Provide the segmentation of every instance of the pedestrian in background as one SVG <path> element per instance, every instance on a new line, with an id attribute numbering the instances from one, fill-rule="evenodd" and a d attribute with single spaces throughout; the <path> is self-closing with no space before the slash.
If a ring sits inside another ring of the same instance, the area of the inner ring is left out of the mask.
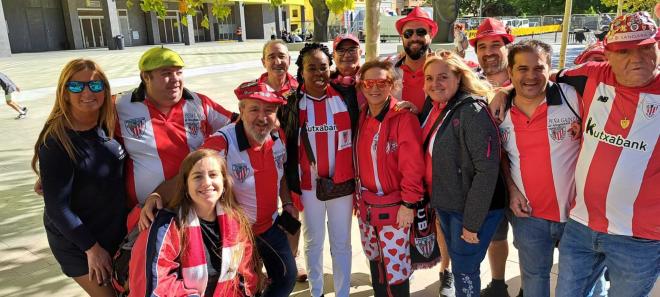
<path id="1" fill-rule="evenodd" d="M 12 99 L 12 93 L 16 92 L 20 92 L 20 88 L 6 75 L 4 73 L 0 73 L 0 85 L 5 93 L 6 104 L 10 106 L 10 107 L 15 110 L 20 114 L 14 119 L 22 119 L 26 117 L 28 111 L 27 107 L 22 107 L 16 103 Z"/>

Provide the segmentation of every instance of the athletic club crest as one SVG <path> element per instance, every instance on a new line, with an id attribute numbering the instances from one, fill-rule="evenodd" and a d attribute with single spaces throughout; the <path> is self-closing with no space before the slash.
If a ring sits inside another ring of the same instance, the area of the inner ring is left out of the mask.
<path id="1" fill-rule="evenodd" d="M 184 114 L 184 122 L 186 131 L 191 135 L 196 136 L 200 133 L 201 127 L 201 122 L 199 118 L 195 114 L 191 113 L 188 113 Z"/>
<path id="2" fill-rule="evenodd" d="M 560 142 L 566 137 L 567 133 L 566 129 L 562 124 L 561 126 L 551 127 L 549 128 L 549 132 L 551 139 L 552 139 L 556 142 Z"/>
<path id="3" fill-rule="evenodd" d="M 417 250 L 420 254 L 426 258 L 430 257 L 434 251 L 436 239 L 434 233 L 424 237 L 415 237 L 414 242 L 415 240 L 415 246 Z"/>
<path id="4" fill-rule="evenodd" d="M 127 120 L 124 121 L 124 125 L 126 129 L 131 136 L 136 139 L 143 139 L 143 135 L 146 129 L 146 119 L 143 117 L 139 118 L 135 118 Z"/>
<path id="5" fill-rule="evenodd" d="M 510 128 L 506 127 L 508 128 L 501 128 L 500 130 L 500 134 L 502 142 L 503 143 L 507 143 L 508 140 L 510 135 Z"/>
<path id="6" fill-rule="evenodd" d="M 398 146 L 397 142 L 394 140 L 388 140 L 387 145 L 386 143 L 386 147 L 385 151 L 387 155 L 388 154 L 395 152 L 397 150 Z"/>
<path id="7" fill-rule="evenodd" d="M 242 163 L 232 164 L 232 170 L 234 178 L 242 183 L 245 181 L 248 176 L 250 170 L 246 163 Z"/>
<path id="8" fill-rule="evenodd" d="M 659 113 L 660 109 L 660 100 L 656 100 L 659 98 L 653 98 L 649 96 L 647 96 L 644 100 L 642 108 L 643 108 L 643 113 L 646 118 L 651 119 L 653 118 Z"/>

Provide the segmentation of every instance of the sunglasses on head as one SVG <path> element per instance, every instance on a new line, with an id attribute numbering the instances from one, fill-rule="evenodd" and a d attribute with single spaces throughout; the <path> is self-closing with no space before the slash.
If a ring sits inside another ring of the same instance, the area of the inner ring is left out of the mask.
<path id="1" fill-rule="evenodd" d="M 81 93 L 84 89 L 86 84 L 90 91 L 94 93 L 98 93 L 104 90 L 104 82 L 101 80 L 92 80 L 90 81 L 85 82 L 79 81 L 70 81 L 66 83 L 67 88 L 69 92 L 76 93 Z"/>
<path id="2" fill-rule="evenodd" d="M 388 87 L 392 85 L 392 80 L 388 79 L 366 79 L 361 81 L 362 86 L 366 89 L 370 89 L 376 86 L 378 86 L 378 88 L 384 88 Z"/>
<path id="3" fill-rule="evenodd" d="M 403 36 L 405 39 L 409 39 L 410 38 L 415 34 L 420 37 L 423 37 L 428 34 L 428 31 L 424 28 L 418 28 L 416 29 L 408 29 L 403 32 Z"/>

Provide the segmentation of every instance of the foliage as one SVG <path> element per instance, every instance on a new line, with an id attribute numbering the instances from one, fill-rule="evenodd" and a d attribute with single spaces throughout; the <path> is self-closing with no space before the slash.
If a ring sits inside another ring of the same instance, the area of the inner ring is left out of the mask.
<path id="1" fill-rule="evenodd" d="M 632 12 L 639 11 L 643 10 L 652 13 L 657 2 L 657 0 L 627 0 L 623 2 L 623 12 Z M 617 0 L 601 0 L 603 4 L 609 7 L 617 8 L 618 2 Z"/>
<path id="2" fill-rule="evenodd" d="M 329 15 L 329 9 L 325 0 L 309 0 L 312 7 L 314 19 L 314 24 L 313 41 L 318 42 L 324 42 L 328 40 L 328 30 L 327 23 Z"/>
<path id="3" fill-rule="evenodd" d="M 231 3 L 227 0 L 214 0 L 212 7 L 212 13 L 217 19 L 222 20 L 226 20 L 227 18 L 231 13 Z M 208 19 L 205 20 L 208 22 Z"/>
<path id="4" fill-rule="evenodd" d="M 141 0 L 140 7 L 143 11 L 148 12 L 148 11 L 155 12 L 158 17 L 162 19 L 164 19 L 166 15 L 166 8 L 165 4 L 163 0 Z"/>
<path id="5" fill-rule="evenodd" d="M 353 10 L 355 5 L 355 1 L 353 0 L 326 0 L 326 4 L 330 12 L 331 12 L 336 15 L 340 15 L 344 13 L 345 11 L 349 10 Z"/>
<path id="6" fill-rule="evenodd" d="M 204 3 L 209 2 L 204 0 L 178 0 L 178 10 L 182 15 L 181 22 L 180 20 L 181 25 L 188 26 L 187 16 L 196 14 L 198 10 L 202 10 Z M 167 9 L 164 0 L 139 0 L 141 9 L 146 12 L 154 12 L 161 19 L 165 18 Z M 231 13 L 231 3 L 227 0 L 212 0 L 211 14 L 220 20 L 226 19 Z M 209 27 L 209 20 L 207 15 L 204 15 L 201 26 L 208 29 Z M 134 0 L 127 0 L 127 7 L 130 9 L 134 4 Z M 278 1 L 282 2 L 284 0 L 271 0 L 271 3 Z"/>
<path id="7" fill-rule="evenodd" d="M 484 16 L 501 16 L 524 15 L 530 16 L 539 15 L 562 15 L 564 11 L 565 0 L 482 0 L 482 8 Z M 616 9 L 616 4 L 618 0 L 601 0 L 587 0 L 573 0 L 572 14 L 592 14 L 608 12 L 614 12 Z M 479 0 L 459 0 L 460 15 L 479 15 Z M 657 0 L 631 0 L 638 2 L 645 1 L 649 3 L 653 3 Z M 610 2 L 614 3 L 614 7 L 610 7 L 606 6 L 605 2 Z"/>

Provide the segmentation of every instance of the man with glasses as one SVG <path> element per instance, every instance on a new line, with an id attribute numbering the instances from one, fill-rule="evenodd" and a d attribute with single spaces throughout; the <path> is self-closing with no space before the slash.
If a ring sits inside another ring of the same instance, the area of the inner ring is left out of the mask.
<path id="1" fill-rule="evenodd" d="M 360 58 L 362 54 L 359 41 L 353 34 L 343 34 L 338 36 L 337 36 L 333 42 L 333 57 L 336 67 L 336 71 L 332 73 L 330 77 L 333 83 L 348 87 L 349 86 L 354 86 L 360 67 Z"/>
<path id="2" fill-rule="evenodd" d="M 426 54 L 430 51 L 429 47 L 432 39 L 436 34 L 438 30 L 438 26 L 428 14 L 419 7 L 415 7 L 407 16 L 397 21 L 395 25 L 397 30 L 401 37 L 405 53 L 400 55 L 398 59 L 395 63 L 395 68 L 398 74 L 402 79 L 403 86 L 399 94 L 394 94 L 395 97 L 412 103 L 415 107 L 415 112 L 422 110 L 426 96 L 423 89 L 424 81 L 423 65 L 426 59 Z"/>

